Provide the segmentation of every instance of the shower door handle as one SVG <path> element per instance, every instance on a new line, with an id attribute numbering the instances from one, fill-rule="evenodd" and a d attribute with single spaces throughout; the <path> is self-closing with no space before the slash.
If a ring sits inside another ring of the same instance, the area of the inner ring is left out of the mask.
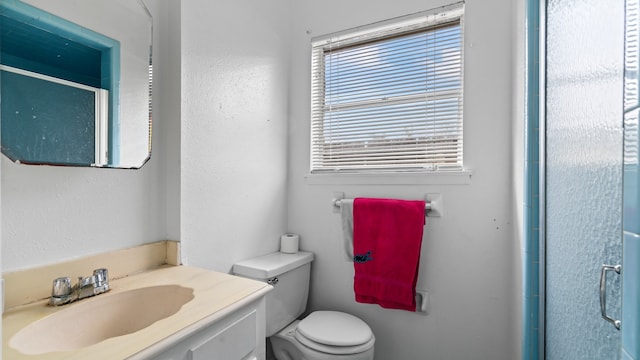
<path id="1" fill-rule="evenodd" d="M 602 318 L 614 325 L 617 330 L 620 330 L 621 326 L 621 321 L 614 319 L 607 315 L 606 310 L 606 302 L 607 272 L 610 271 L 614 271 L 619 275 L 621 271 L 621 265 L 602 265 L 600 280 L 600 300 L 601 314 Z"/>

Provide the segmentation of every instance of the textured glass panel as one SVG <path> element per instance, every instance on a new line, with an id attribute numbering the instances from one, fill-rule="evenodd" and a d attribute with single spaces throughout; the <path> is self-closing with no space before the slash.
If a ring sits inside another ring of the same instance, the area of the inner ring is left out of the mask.
<path id="1" fill-rule="evenodd" d="M 2 152 L 11 159 L 27 163 L 41 163 L 75 165 L 95 163 L 95 92 L 2 70 L 0 86 L 2 92 L 1 111 L 1 134 Z"/>
<path id="2" fill-rule="evenodd" d="M 623 350 L 631 359 L 639 359 L 640 357 L 640 327 L 640 308 L 638 305 L 640 302 L 640 285 L 637 279 L 637 274 L 640 274 L 640 235 L 632 233 L 625 232 L 624 239 L 624 258 L 623 289 L 624 301 L 623 310 L 624 316 L 622 320 L 623 324 L 622 334 Z"/>
<path id="3" fill-rule="evenodd" d="M 625 109 L 629 109 L 639 105 L 638 79 L 640 62 L 639 64 L 640 28 L 640 18 L 639 5 L 637 0 L 626 0 L 625 23 L 625 61 L 624 65 L 625 71 L 624 105 Z"/>
<path id="4" fill-rule="evenodd" d="M 552 0 L 548 2 L 547 23 L 547 137 L 546 301 L 546 358 L 551 360 L 620 359 L 620 332 L 601 318 L 598 297 L 600 268 L 602 264 L 619 264 L 621 260 L 622 144 L 623 90 L 623 45 L 624 3 L 606 0 Z M 611 273 L 608 279 L 608 315 L 620 318 L 620 277 Z"/>

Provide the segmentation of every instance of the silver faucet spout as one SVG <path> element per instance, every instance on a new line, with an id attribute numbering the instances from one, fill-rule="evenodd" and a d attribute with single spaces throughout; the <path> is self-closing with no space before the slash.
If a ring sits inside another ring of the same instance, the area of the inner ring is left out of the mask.
<path id="1" fill-rule="evenodd" d="M 90 276 L 86 277 L 78 277 L 78 283 L 76 286 L 75 292 L 77 293 L 77 300 L 78 300 L 95 295 L 94 291 L 95 283 L 95 276 Z"/>

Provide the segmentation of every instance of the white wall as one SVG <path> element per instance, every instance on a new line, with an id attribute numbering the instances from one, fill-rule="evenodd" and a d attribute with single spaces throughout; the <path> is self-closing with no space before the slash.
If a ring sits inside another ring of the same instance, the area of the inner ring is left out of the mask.
<path id="1" fill-rule="evenodd" d="M 181 210 L 180 186 L 181 172 L 181 61 L 180 45 L 181 33 L 180 1 L 164 0 L 158 0 L 163 9 L 168 9 L 161 12 L 154 18 L 158 20 L 160 26 L 155 27 L 156 32 L 161 38 L 162 43 L 159 51 L 159 56 L 163 62 L 161 68 L 162 76 L 158 82 L 160 93 L 156 95 L 162 114 L 161 133 L 156 137 L 161 144 L 159 154 L 166 167 L 166 173 L 163 180 L 166 181 L 166 208 L 165 219 L 167 239 L 180 240 Z"/>
<path id="2" fill-rule="evenodd" d="M 376 336 L 376 359 L 514 359 L 519 357 L 517 330 L 519 322 L 512 319 L 519 298 L 512 286 L 520 271 L 512 257 L 518 252 L 517 232 L 514 227 L 512 172 L 512 77 L 513 37 L 512 2 L 508 0 L 467 0 L 465 14 L 465 149 L 465 165 L 474 172 L 469 185 L 383 185 L 379 178 L 363 184 L 311 184 L 305 178 L 308 172 L 310 67 L 309 46 L 310 38 L 448 4 L 446 0 L 409 0 L 390 2 L 381 0 L 323 1 L 300 0 L 293 3 L 293 15 L 290 106 L 289 229 L 302 235 L 301 248 L 314 252 L 317 257 L 312 266 L 310 309 L 339 309 L 358 315 L 371 325 Z M 341 251 L 340 216 L 331 211 L 330 201 L 333 191 L 344 191 L 348 197 L 362 196 L 419 199 L 432 192 L 443 194 L 445 215 L 441 218 L 427 218 L 418 286 L 428 290 L 431 296 L 430 314 L 426 316 L 398 310 L 387 310 L 374 305 L 356 303 L 353 298 L 353 265 L 344 261 Z"/>
<path id="3" fill-rule="evenodd" d="M 140 170 L 127 170 L 18 165 L 12 163 L 3 156 L 1 160 L 2 214 L 2 271 L 9 271 L 53 263 L 81 256 L 134 246 L 150 242 L 166 239 L 165 217 L 166 213 L 166 170 L 163 153 L 164 122 L 168 120 L 164 115 L 163 104 L 154 100 L 154 134 L 152 159 Z M 145 0 L 156 21 L 156 34 L 154 46 L 154 60 L 155 72 L 154 94 L 160 98 L 164 96 L 162 86 L 165 81 L 164 62 L 158 54 L 164 51 L 165 40 L 158 29 L 162 28 L 157 20 L 166 15 L 165 4 L 159 0 Z"/>
<path id="4" fill-rule="evenodd" d="M 287 182 L 286 184 L 289 27 L 290 18 L 289 1 L 267 1 L 245 0 L 221 2 L 202 0 L 190 0 L 181 2 L 182 103 L 181 150 L 181 236 L 183 248 L 183 261 L 187 264 L 227 272 L 236 261 L 277 250 L 280 235 L 286 231 Z"/>

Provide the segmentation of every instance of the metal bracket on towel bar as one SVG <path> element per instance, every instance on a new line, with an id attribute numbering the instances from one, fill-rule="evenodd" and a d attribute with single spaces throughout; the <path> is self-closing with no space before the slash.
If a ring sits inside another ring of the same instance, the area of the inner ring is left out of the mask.
<path id="1" fill-rule="evenodd" d="M 335 213 L 340 213 L 340 200 L 344 199 L 346 197 L 345 196 L 344 192 L 334 192 L 331 204 L 332 204 L 332 211 Z"/>
<path id="2" fill-rule="evenodd" d="M 443 217 L 443 207 L 442 194 L 436 193 L 426 193 L 425 200 L 430 206 L 429 210 L 427 214 L 428 217 Z"/>
<path id="3" fill-rule="evenodd" d="M 426 290 L 422 290 L 416 289 L 416 312 L 424 315 L 428 315 L 429 313 L 429 295 L 427 291 Z"/>
<path id="4" fill-rule="evenodd" d="M 443 211 L 442 195 L 438 193 L 430 193 L 425 195 L 425 200 L 426 204 L 425 205 L 426 216 L 431 217 L 442 217 Z M 340 201 L 345 198 L 344 192 L 334 192 L 333 197 L 331 202 L 332 206 L 332 210 L 335 214 L 340 212 Z"/>

